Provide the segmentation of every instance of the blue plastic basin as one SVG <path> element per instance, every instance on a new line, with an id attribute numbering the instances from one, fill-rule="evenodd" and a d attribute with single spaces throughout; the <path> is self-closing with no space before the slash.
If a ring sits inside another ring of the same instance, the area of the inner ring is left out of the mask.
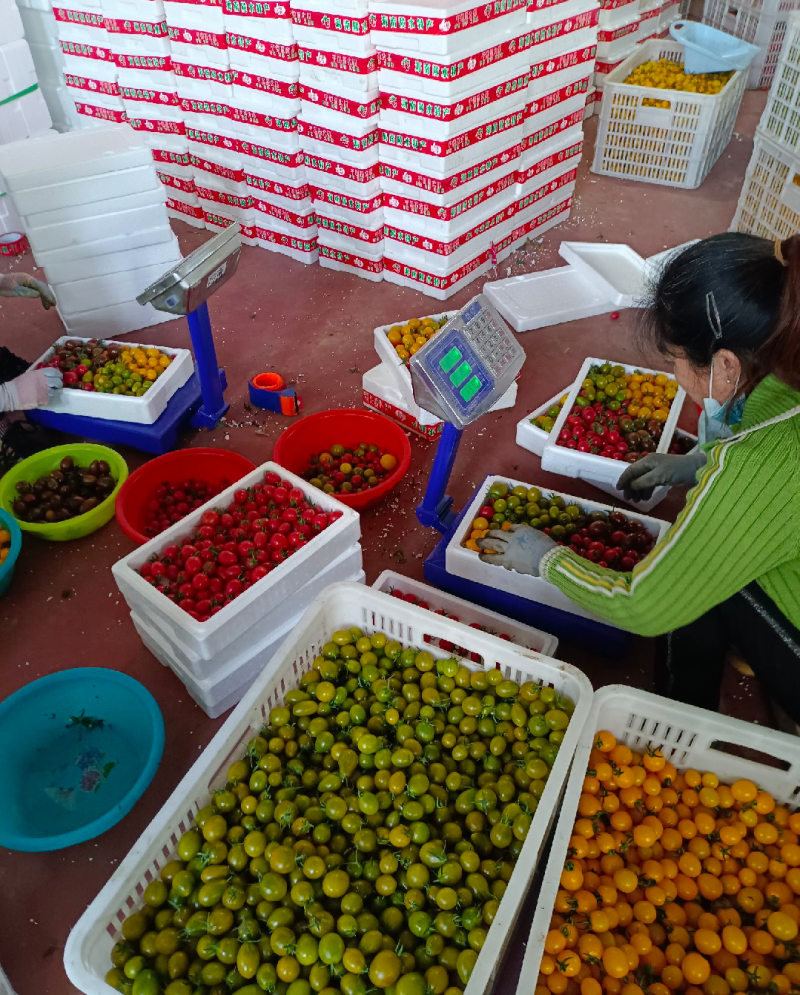
<path id="1" fill-rule="evenodd" d="M 112 827 L 127 813 L 149 784 L 160 762 L 164 741 L 163 717 L 152 695 L 137 680 L 108 668 L 79 668 L 45 676 L 21 689 L 0 703 L 0 755 L 6 758 L 0 768 L 0 847 L 27 852 L 56 850 L 94 838 Z"/>
<path id="2" fill-rule="evenodd" d="M 6 558 L 0 566 L 0 597 L 4 594 L 10 585 L 13 575 L 15 566 L 21 549 L 22 539 L 20 528 L 15 518 L 9 513 L 0 508 L 0 529 L 5 529 L 11 534 L 10 550 Z"/>

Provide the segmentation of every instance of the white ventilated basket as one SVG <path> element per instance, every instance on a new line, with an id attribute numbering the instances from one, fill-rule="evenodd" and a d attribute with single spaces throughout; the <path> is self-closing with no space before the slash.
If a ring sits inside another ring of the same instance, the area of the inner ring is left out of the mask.
<path id="1" fill-rule="evenodd" d="M 743 778 L 751 779 L 781 802 L 795 804 L 800 780 L 800 738 L 671 700 L 627 686 L 610 685 L 595 693 L 592 708 L 579 742 L 560 812 L 526 948 L 517 995 L 529 995 L 534 988 L 557 894 L 595 734 L 600 730 L 608 730 L 634 751 L 642 752 L 649 748 L 660 748 L 666 758 L 680 770 L 689 768 L 716 773 L 724 783 Z M 763 762 L 743 758 L 733 753 L 743 747 L 762 756 Z"/>
<path id="2" fill-rule="evenodd" d="M 558 645 L 557 637 L 440 590 L 425 583 L 386 569 L 371 586 L 376 590 L 387 593 L 411 594 L 427 604 L 429 610 L 471 627 L 482 627 L 484 631 L 524 648 L 550 656 L 554 654 Z M 455 656 L 469 660 L 472 655 L 468 647 L 447 643 L 442 649 Z"/>
<path id="3" fill-rule="evenodd" d="M 110 953 L 125 917 L 141 905 L 144 888 L 175 855 L 179 838 L 192 824 L 197 811 L 206 804 L 212 792 L 225 783 L 228 765 L 241 756 L 246 742 L 260 731 L 270 711 L 312 666 L 314 658 L 335 630 L 358 625 L 367 634 L 382 631 L 406 645 L 429 646 L 435 657 L 449 656 L 436 648 L 433 638 L 467 644 L 485 660 L 495 661 L 506 677 L 520 682 L 530 680 L 546 684 L 575 701 L 575 710 L 541 798 L 524 845 L 464 995 L 481 995 L 492 986 L 553 822 L 573 754 L 590 709 L 592 690 L 588 679 L 572 665 L 524 649 L 360 585 L 342 584 L 328 588 L 311 607 L 181 782 L 70 933 L 63 958 L 69 980 L 86 995 L 108 995 L 104 977 L 110 966 Z"/>
<path id="4" fill-rule="evenodd" d="M 588 482 L 615 485 L 629 464 L 592 453 L 587 453 L 557 445 L 558 436 L 575 403 L 583 382 L 592 366 L 612 361 L 588 357 L 584 362 L 547 440 L 542 456 L 542 469 L 567 476 L 584 479 Z M 683 389 L 679 386 L 669 411 L 656 452 L 667 453 L 673 438 L 685 396 Z M 637 371 L 657 375 L 661 372 L 643 367 L 619 363 L 626 373 L 631 374 Z"/>
<path id="5" fill-rule="evenodd" d="M 730 140 L 746 83 L 746 72 L 737 71 L 716 96 L 625 84 L 624 80 L 640 64 L 665 58 L 683 63 L 683 46 L 669 39 L 651 39 L 636 47 L 631 55 L 605 78 L 592 172 L 626 179 L 690 189 L 700 186 Z M 647 106 L 647 100 L 668 101 L 669 107 Z"/>
<path id="6" fill-rule="evenodd" d="M 786 150 L 757 130 L 751 159 L 746 172 L 731 230 L 748 233 L 773 240 L 784 240 L 800 231 L 800 157 Z"/>
<path id="7" fill-rule="evenodd" d="M 759 47 L 760 51 L 749 67 L 747 84 L 749 88 L 769 89 L 780 57 L 787 30 L 788 16 L 800 7 L 800 0 L 771 0 L 757 4 L 741 4 L 728 0 L 705 0 L 703 11 L 702 22 Z"/>
<path id="8" fill-rule="evenodd" d="M 791 13 L 787 19 L 786 35 L 780 59 L 776 68 L 768 99 L 759 124 L 760 133 L 778 143 L 786 150 L 796 155 L 800 154 L 800 13 Z"/>

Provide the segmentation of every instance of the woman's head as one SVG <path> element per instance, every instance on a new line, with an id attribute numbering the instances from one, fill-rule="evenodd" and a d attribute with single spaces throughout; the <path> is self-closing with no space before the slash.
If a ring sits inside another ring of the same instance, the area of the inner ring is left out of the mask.
<path id="1" fill-rule="evenodd" d="M 713 398 L 724 403 L 735 390 L 749 392 L 769 372 L 800 390 L 800 235 L 779 243 L 742 233 L 724 233 L 701 241 L 684 250 L 669 261 L 655 284 L 642 327 L 645 340 L 673 359 L 677 380 L 698 404 L 708 395 L 710 378 Z"/>

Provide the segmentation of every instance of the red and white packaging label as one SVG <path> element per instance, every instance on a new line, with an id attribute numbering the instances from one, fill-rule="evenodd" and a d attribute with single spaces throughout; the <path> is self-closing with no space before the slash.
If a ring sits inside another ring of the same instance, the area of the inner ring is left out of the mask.
<path id="1" fill-rule="evenodd" d="M 519 110 L 486 123 L 445 141 L 437 141 L 420 136 L 410 135 L 384 128 L 380 130 L 380 144 L 413 151 L 420 154 L 441 158 L 451 155 L 476 143 L 493 137 L 517 126 L 522 123 L 525 111 Z"/>
<path id="2" fill-rule="evenodd" d="M 125 110 L 113 110 L 108 108 L 100 107 L 75 101 L 76 112 L 85 116 L 120 124 L 128 121 Z"/>
<path id="3" fill-rule="evenodd" d="M 180 106 L 180 99 L 176 92 L 168 91 L 161 91 L 153 89 L 125 86 L 119 86 L 119 93 L 126 100 L 134 102 L 143 102 L 166 106 Z"/>
<path id="4" fill-rule="evenodd" d="M 204 187 L 198 184 L 196 179 L 195 183 L 198 196 L 204 200 L 215 203 L 244 210 L 248 210 L 252 208 L 253 204 L 253 198 L 249 196 L 242 196 Z"/>
<path id="5" fill-rule="evenodd" d="M 292 169 L 298 169 L 304 165 L 303 153 L 299 151 L 293 152 L 287 152 L 245 140 L 240 140 L 238 144 L 239 150 L 242 154 L 258 159 L 266 163 L 270 163 Z"/>
<path id="6" fill-rule="evenodd" d="M 68 87 L 114 96 L 120 96 L 120 89 L 117 82 L 97 80 L 81 76 L 65 73 L 64 78 L 65 82 Z"/>
<path id="7" fill-rule="evenodd" d="M 108 32 L 114 34 L 145 36 L 156 38 L 168 38 L 168 29 L 165 21 L 145 21 L 133 19 L 118 19 L 105 17 L 104 22 Z"/>
<path id="8" fill-rule="evenodd" d="M 515 93 L 524 92 L 529 82 L 529 70 L 509 80 L 464 98 L 455 103 L 440 104 L 428 98 L 394 94 L 381 91 L 380 103 L 383 108 L 441 121 L 455 120 L 468 114 L 489 106 L 502 99 Z"/>
<path id="9" fill-rule="evenodd" d="M 295 133 L 298 129 L 298 122 L 296 118 L 281 118 L 239 107 L 234 106 L 230 108 L 230 118 L 238 123 L 283 133 Z"/>
<path id="10" fill-rule="evenodd" d="M 509 40 L 490 47 L 475 55 L 465 57 L 450 64 L 441 64 L 425 57 L 403 55 L 383 50 L 378 51 L 378 63 L 380 68 L 413 76 L 445 82 L 462 78 L 489 67 L 520 52 L 527 46 L 523 44 L 523 38 Z"/>
<path id="11" fill-rule="evenodd" d="M 298 82 L 290 82 L 257 75 L 237 69 L 234 73 L 233 83 L 238 86 L 246 87 L 255 91 L 291 100 L 300 97 L 300 88 Z"/>
<path id="12" fill-rule="evenodd" d="M 271 194 L 288 200 L 303 201 L 310 198 L 311 192 L 308 184 L 293 185 L 245 173 L 245 180 L 248 186 L 265 194 Z"/>
<path id="13" fill-rule="evenodd" d="M 356 99 L 352 99 L 336 94 L 332 94 L 313 86 L 301 83 L 299 88 L 301 98 L 305 101 L 316 106 L 364 120 L 379 113 L 381 102 L 380 97 L 365 103 Z"/>
<path id="14" fill-rule="evenodd" d="M 628 24 L 622 25 L 616 28 L 608 30 L 600 30 L 598 33 L 598 43 L 609 43 L 634 33 L 638 31 L 639 25 L 639 19 Z M 659 11 L 657 9 L 654 13 L 658 15 Z M 642 20 L 647 15 L 642 15 Z"/>
<path id="15" fill-rule="evenodd" d="M 379 133 L 377 127 L 364 136 L 354 136 L 302 120 L 297 123 L 299 134 L 320 142 L 331 144 L 339 148 L 346 148 L 353 151 L 365 152 L 377 145 L 379 138 Z"/>
<path id="16" fill-rule="evenodd" d="M 319 228 L 351 238 L 356 239 L 366 244 L 376 244 L 383 241 L 384 233 L 382 226 L 372 230 L 362 228 L 356 225 L 336 219 L 317 214 L 316 221 Z"/>
<path id="17" fill-rule="evenodd" d="M 255 209 L 264 214 L 282 221 L 287 224 L 304 229 L 310 229 L 316 226 L 316 220 L 314 212 L 304 214 L 300 214 L 262 200 L 257 197 L 253 197 L 252 202 Z"/>
<path id="18" fill-rule="evenodd" d="M 233 168 L 225 166 L 212 162 L 194 154 L 189 153 L 189 158 L 190 164 L 196 169 L 213 174 L 234 182 L 244 182 L 244 171 L 240 168 Z"/>
<path id="19" fill-rule="evenodd" d="M 156 163 L 162 163 L 184 167 L 188 167 L 192 164 L 189 153 L 177 153 L 167 150 L 152 149 L 152 157 Z"/>
<path id="20" fill-rule="evenodd" d="M 243 51 L 248 53 L 286 62 L 292 62 L 298 59 L 298 46 L 294 44 L 289 45 L 267 42 L 238 33 L 229 31 L 226 34 L 227 48 Z"/>
<path id="21" fill-rule="evenodd" d="M 595 73 L 598 73 L 602 75 L 607 75 L 619 66 L 625 60 L 624 58 L 613 62 L 604 62 L 597 60 L 595 64 Z"/>
<path id="22" fill-rule="evenodd" d="M 243 238 L 257 241 L 257 231 L 255 225 L 245 225 L 240 222 L 240 231 Z"/>
<path id="23" fill-rule="evenodd" d="M 186 130 L 185 125 L 183 121 L 173 121 L 157 119 L 133 117 L 128 118 L 129 123 L 134 130 L 160 134 L 186 135 Z"/>
<path id="24" fill-rule="evenodd" d="M 599 0 L 601 10 L 612 10 L 621 8 L 635 2 L 635 0 Z"/>
<path id="25" fill-rule="evenodd" d="M 218 148 L 234 153 L 239 151 L 239 144 L 238 140 L 212 132 L 189 127 L 186 130 L 187 137 L 193 142 Z"/>
<path id="26" fill-rule="evenodd" d="M 516 205 L 516 214 L 534 204 L 565 186 L 576 181 L 577 175 L 577 165 L 562 174 L 521 198 Z"/>
<path id="27" fill-rule="evenodd" d="M 195 183 L 193 179 L 186 179 L 174 176 L 171 174 L 158 171 L 158 176 L 163 185 L 177 190 L 184 193 L 189 194 L 196 193 L 197 191 Z"/>
<path id="28" fill-rule="evenodd" d="M 311 185 L 310 192 L 312 200 L 316 203 L 338 207 L 354 212 L 365 214 L 371 213 L 382 208 L 384 200 L 380 194 L 370 199 L 362 199 L 337 192 L 333 190 L 322 189 Z"/>
<path id="29" fill-rule="evenodd" d="M 304 239 L 278 232 L 256 225 L 255 227 L 256 235 L 259 240 L 265 241 L 284 246 L 296 251 L 307 252 L 311 253 L 317 251 L 317 243 L 316 238 Z"/>
<path id="30" fill-rule="evenodd" d="M 223 0 L 223 10 L 226 15 L 289 20 L 291 16 L 291 10 L 288 2 L 273 2 L 273 0 Z"/>
<path id="31" fill-rule="evenodd" d="M 87 58 L 112 64 L 112 55 L 109 49 L 97 46 L 67 41 L 60 40 L 59 44 L 63 54 Z"/>
<path id="32" fill-rule="evenodd" d="M 590 77 L 588 76 L 583 79 L 568 84 L 560 89 L 536 98 L 527 105 L 525 111 L 526 118 L 531 117 L 577 95 L 588 91 Z"/>
<path id="33" fill-rule="evenodd" d="M 202 207 L 190 205 L 181 200 L 173 198 L 167 198 L 166 207 L 174 212 L 183 214 L 198 220 L 204 220 L 204 213 Z"/>
<path id="34" fill-rule="evenodd" d="M 365 406 L 369 407 L 386 414 L 391 418 L 415 433 L 427 439 L 439 438 L 444 422 L 439 422 L 429 426 L 422 426 L 412 415 L 382 398 L 366 390 L 363 390 L 363 399 Z"/>
<path id="35" fill-rule="evenodd" d="M 331 52 L 301 46 L 297 46 L 297 56 L 302 64 L 343 72 L 365 75 L 377 72 L 378 66 L 378 55 L 357 56 L 342 52 Z"/>
<path id="36" fill-rule="evenodd" d="M 173 60 L 172 67 L 177 76 L 194 79 L 203 79 L 225 85 L 231 85 L 234 78 L 234 70 L 209 66 L 201 66 Z"/>
<path id="37" fill-rule="evenodd" d="M 388 224 L 384 225 L 385 238 L 399 241 L 408 246 L 438 255 L 446 256 L 451 255 L 474 238 L 483 235 L 512 217 L 517 209 L 517 204 L 511 204 L 478 224 L 451 241 L 445 242 L 399 228 Z"/>
<path id="38" fill-rule="evenodd" d="M 291 10 L 292 23 L 301 26 L 319 30 L 358 36 L 364 36 L 369 35 L 370 29 L 368 16 L 358 17 L 322 12 L 298 9 L 292 5 Z"/>
<path id="39" fill-rule="evenodd" d="M 374 30 L 410 35 L 453 35 L 461 31 L 476 27 L 518 10 L 526 6 L 526 0 L 494 0 L 469 10 L 460 12 L 448 18 L 440 18 L 400 14 L 372 13 L 369 16 L 370 27 Z"/>
<path id="40" fill-rule="evenodd" d="M 216 8 L 222 8 L 222 0 L 171 0 L 171 2 L 182 2 L 194 6 L 198 6 Z"/>
<path id="41" fill-rule="evenodd" d="M 379 178 L 379 167 L 378 163 L 364 167 L 356 167 L 349 164 L 336 162 L 312 153 L 303 153 L 305 163 L 309 168 L 358 183 L 369 183 Z"/>
<path id="42" fill-rule="evenodd" d="M 180 106 L 185 113 L 194 113 L 227 118 L 231 118 L 231 109 L 229 105 L 218 102 L 198 99 L 186 98 L 180 98 Z"/>
<path id="43" fill-rule="evenodd" d="M 103 15 L 53 6 L 52 10 L 56 21 L 62 23 L 70 23 L 90 27 L 105 28 L 105 20 Z"/>
<path id="44" fill-rule="evenodd" d="M 559 134 L 576 125 L 582 123 L 584 110 L 583 107 L 579 109 L 567 116 L 545 126 L 535 133 L 524 138 L 521 144 L 521 148 L 523 152 L 538 145 L 552 137 Z"/>
<path id="45" fill-rule="evenodd" d="M 541 78 L 584 63 L 593 63 L 596 55 L 596 46 L 592 45 L 588 47 L 561 55 L 532 65 L 530 75 L 531 82 Z"/>
<path id="46" fill-rule="evenodd" d="M 518 171 L 516 179 L 520 184 L 524 184 L 549 169 L 580 155 L 583 147 L 583 136 L 573 144 L 543 159 L 523 171 Z"/>
<path id="47" fill-rule="evenodd" d="M 220 50 L 224 50 L 228 47 L 226 34 L 179 27 L 169 26 L 168 31 L 170 40 L 176 42 L 209 47 Z"/>
<path id="48" fill-rule="evenodd" d="M 520 157 L 520 144 L 515 145 L 501 152 L 495 153 L 478 163 L 472 164 L 445 178 L 430 176 L 384 162 L 379 163 L 380 176 L 413 186 L 432 194 L 442 195 L 455 189 Z"/>
<path id="49" fill-rule="evenodd" d="M 382 200 L 384 207 L 407 212 L 415 215 L 432 218 L 441 221 L 452 221 L 483 204 L 493 197 L 514 185 L 517 177 L 512 171 L 466 197 L 456 204 L 446 207 L 431 204 L 427 202 L 399 196 L 389 193 L 383 193 Z"/>
<path id="50" fill-rule="evenodd" d="M 174 67 L 170 56 L 153 56 L 137 55 L 118 53 L 113 53 L 112 58 L 115 65 L 120 68 L 140 70 L 147 70 L 167 72 L 173 71 Z"/>
<path id="51" fill-rule="evenodd" d="M 382 259 L 376 260 L 370 260 L 342 250 L 323 245 L 319 245 L 320 256 L 333 260 L 356 269 L 375 273 L 379 273 L 383 271 L 384 267 Z"/>

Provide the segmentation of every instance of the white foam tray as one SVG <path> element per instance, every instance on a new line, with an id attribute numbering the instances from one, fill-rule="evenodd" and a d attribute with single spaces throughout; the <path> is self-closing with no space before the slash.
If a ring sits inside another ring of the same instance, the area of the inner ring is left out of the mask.
<path id="1" fill-rule="evenodd" d="M 610 362 L 614 365 L 622 366 L 626 373 L 640 372 L 656 374 L 664 372 L 630 364 L 618 363 L 604 359 L 586 358 L 570 390 L 569 396 L 551 432 L 542 455 L 542 469 L 586 480 L 590 483 L 616 485 L 620 477 L 629 464 L 591 453 L 582 452 L 557 445 L 556 441 L 591 366 Z M 682 406 L 686 395 L 680 386 L 672 403 L 656 452 L 667 453 L 676 429 Z"/>
<path id="2" fill-rule="evenodd" d="M 523 332 L 606 313 L 613 310 L 615 306 L 609 298 L 581 275 L 572 265 L 526 274 L 484 284 L 484 291 L 499 312 L 517 332 Z"/>
<path id="3" fill-rule="evenodd" d="M 101 419 L 122 420 L 138 424 L 152 424 L 164 411 L 170 398 L 188 381 L 194 371 L 192 353 L 185 349 L 171 349 L 158 346 L 161 351 L 172 357 L 173 361 L 144 396 L 140 398 L 71 389 L 58 392 L 46 407 L 51 413 L 76 415 Z M 44 362 L 56 347 L 79 336 L 70 335 L 61 337 L 31 365 L 34 369 L 39 362 Z M 133 348 L 135 344 L 145 349 L 155 346 L 124 341 L 115 343 L 126 348 Z"/>
<path id="4" fill-rule="evenodd" d="M 160 627 L 202 659 L 213 659 L 243 633 L 252 628 L 265 614 L 295 595 L 322 570 L 358 542 L 361 533 L 359 516 L 356 512 L 273 462 L 268 461 L 163 533 L 118 561 L 112 568 L 115 580 L 129 607 L 143 618 L 156 618 Z M 139 575 L 138 568 L 166 545 L 191 533 L 206 509 L 226 506 L 235 490 L 261 482 L 266 471 L 273 471 L 303 491 L 313 503 L 324 511 L 342 511 L 342 516 L 260 581 L 227 605 L 207 622 L 197 622 Z"/>
<path id="5" fill-rule="evenodd" d="M 171 244 L 175 237 L 165 218 L 158 218 L 159 223 L 111 236 L 101 236 L 92 241 L 68 241 L 65 246 L 36 252 L 36 262 L 46 270 L 50 265 L 63 266 L 73 263 L 82 262 L 92 266 L 88 261 L 100 257 L 104 258 L 131 250 L 136 250 L 158 245 L 160 251 L 165 251 L 162 247 L 167 243 Z"/>
<path id="6" fill-rule="evenodd" d="M 77 313 L 131 301 L 162 276 L 166 270 L 182 262 L 182 255 L 178 252 L 165 264 L 158 262 L 150 262 L 139 268 L 131 267 L 119 272 L 97 275 L 75 281 L 64 282 L 60 283 L 48 275 L 48 282 L 52 287 L 59 308 L 66 313 Z"/>
<path id="7" fill-rule="evenodd" d="M 169 232 L 166 241 L 86 258 L 43 261 L 43 257 L 55 256 L 62 251 L 41 254 L 39 260 L 46 273 L 48 282 L 56 286 L 97 277 L 104 277 L 114 274 L 120 274 L 150 265 L 161 264 L 163 273 L 175 260 L 181 259 L 180 248 L 176 237 Z"/>
<path id="8" fill-rule="evenodd" d="M 645 296 L 645 260 L 626 244 L 583 243 L 564 241 L 559 248 L 559 254 L 601 293 L 618 307 L 634 307 Z"/>
<path id="9" fill-rule="evenodd" d="M 119 203 L 122 210 L 158 201 L 158 197 L 151 197 L 155 192 L 161 192 L 161 185 L 156 172 L 155 165 L 151 160 L 150 164 L 116 172 L 105 173 L 95 177 L 87 177 L 41 188 L 33 188 L 16 192 L 15 199 L 20 214 L 30 219 L 29 224 L 36 227 L 78 217 L 94 215 L 106 209 L 113 203 Z M 37 220 L 42 213 L 49 215 L 42 223 Z"/>
<path id="10" fill-rule="evenodd" d="M 385 570 L 371 586 L 376 590 L 387 593 L 397 590 L 404 594 L 410 593 L 428 604 L 428 609 L 438 614 L 444 613 L 449 617 L 471 627 L 480 626 L 491 634 L 501 638 L 508 637 L 513 644 L 551 656 L 556 652 L 558 641 L 557 637 L 467 601 L 422 582 L 402 575 L 391 570 Z M 464 659 L 470 659 L 471 655 L 466 646 L 454 646 L 451 650 L 449 642 L 443 649 Z M 492 666 L 495 661 L 483 661 L 484 665 Z"/>
<path id="11" fill-rule="evenodd" d="M 464 995 L 479 995 L 492 987 L 549 834 L 576 745 L 587 716 L 592 696 L 591 685 L 582 673 L 566 663 L 526 650 L 359 585 L 341 584 L 328 588 L 309 610 L 240 703 L 159 812 L 72 931 L 65 950 L 65 966 L 69 979 L 86 995 L 107 995 L 104 979 L 112 946 L 120 938 L 120 922 L 131 909 L 140 907 L 142 889 L 175 854 L 178 840 L 213 792 L 225 783 L 225 766 L 243 753 L 246 742 L 261 728 L 270 711 L 312 666 L 314 658 L 335 630 L 357 625 L 368 634 L 383 630 L 408 645 L 422 645 L 426 636 L 467 644 L 484 659 L 496 658 L 503 676 L 518 682 L 531 681 L 550 686 L 575 701 L 574 713 L 540 799 L 527 836 Z M 435 658 L 446 656 L 434 648 Z"/>
<path id="12" fill-rule="evenodd" d="M 574 497 L 560 490 L 510 478 L 504 475 L 489 475 L 477 489 L 465 515 L 446 548 L 446 568 L 448 573 L 552 607 L 609 625 L 608 621 L 578 606 L 552 584 L 539 577 L 524 574 L 481 560 L 478 553 L 461 546 L 472 530 L 472 523 L 485 501 L 487 493 L 493 483 L 500 482 L 515 486 L 519 485 L 529 488 L 537 485 L 544 494 L 557 494 L 562 496 L 567 503 L 575 503 L 585 511 L 598 510 L 611 513 L 613 507 L 586 499 Z M 669 523 L 632 511 L 625 511 L 628 517 L 641 521 L 652 535 L 659 539 L 669 527 Z"/>
<path id="13" fill-rule="evenodd" d="M 569 393 L 570 387 L 567 387 L 523 417 L 517 424 L 516 431 L 516 444 L 533 453 L 541 458 L 548 437 L 548 433 L 534 425 L 532 421 L 535 417 L 545 414 L 550 406 L 557 403 L 563 397 Z"/>
<path id="14" fill-rule="evenodd" d="M 131 301 L 79 313 L 67 314 L 59 309 L 59 315 L 65 328 L 71 337 L 81 336 L 85 337 L 110 338 L 147 328 L 172 320 L 176 320 L 174 315 L 158 311 L 149 304 L 142 306 L 133 300 Z"/>
<path id="15" fill-rule="evenodd" d="M 161 200 L 150 205 L 116 213 L 85 217 L 46 226 L 25 229 L 30 243 L 40 265 L 40 254 L 52 250 L 75 247 L 85 243 L 92 244 L 120 236 L 124 241 L 127 236 L 151 229 L 168 227 L 165 204 L 166 191 L 158 192 Z"/>

